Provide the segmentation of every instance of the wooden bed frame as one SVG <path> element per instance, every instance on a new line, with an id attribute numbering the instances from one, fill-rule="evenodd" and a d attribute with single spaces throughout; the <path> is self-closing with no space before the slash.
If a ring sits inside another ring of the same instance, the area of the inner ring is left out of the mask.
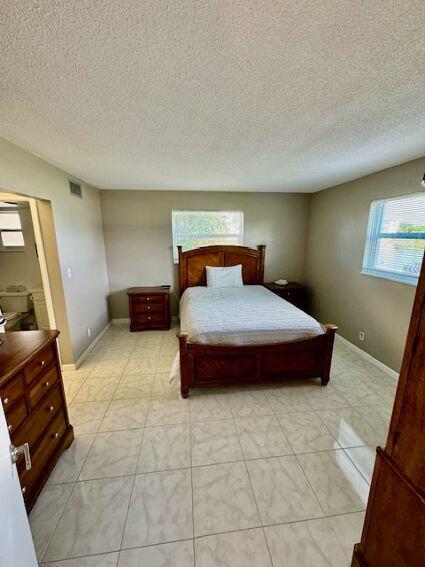
<path id="1" fill-rule="evenodd" d="M 220 345 L 191 343 L 186 332 L 178 332 L 180 353 L 181 392 L 183 399 L 188 397 L 190 388 L 199 387 L 219 387 L 294 378 L 320 377 L 322 385 L 328 384 L 334 339 L 337 327 L 331 324 L 323 325 L 325 333 L 313 338 L 287 342 L 257 345 Z M 259 245 L 257 250 L 240 246 L 209 246 L 183 252 L 181 246 L 178 247 L 179 259 L 179 282 L 180 296 L 189 286 L 206 286 L 206 266 L 224 267 L 242 264 L 243 281 L 245 285 L 262 285 L 264 281 L 264 267 L 265 245 Z"/>

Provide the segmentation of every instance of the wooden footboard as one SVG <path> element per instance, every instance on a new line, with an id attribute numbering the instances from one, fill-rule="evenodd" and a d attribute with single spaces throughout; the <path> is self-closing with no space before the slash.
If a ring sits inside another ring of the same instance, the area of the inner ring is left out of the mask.
<path id="1" fill-rule="evenodd" d="M 219 387 L 243 384 L 312 377 L 320 377 L 323 385 L 328 384 L 336 326 L 331 324 L 324 325 L 326 332 L 314 338 L 297 341 L 259 345 L 244 345 L 240 346 L 226 345 L 202 345 L 188 341 L 188 334 L 183 332 L 178 333 L 180 349 L 181 392 L 184 399 L 188 397 L 190 388 L 197 387 Z"/>

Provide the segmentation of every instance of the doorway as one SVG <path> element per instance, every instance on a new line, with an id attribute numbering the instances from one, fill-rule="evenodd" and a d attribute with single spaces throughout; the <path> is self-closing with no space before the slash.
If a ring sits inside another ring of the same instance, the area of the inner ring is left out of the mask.
<path id="1" fill-rule="evenodd" d="M 5 321 L 5 331 L 47 330 L 56 328 L 55 316 L 50 291 L 50 285 L 36 199 L 8 193 L 0 193 L 0 305 Z"/>

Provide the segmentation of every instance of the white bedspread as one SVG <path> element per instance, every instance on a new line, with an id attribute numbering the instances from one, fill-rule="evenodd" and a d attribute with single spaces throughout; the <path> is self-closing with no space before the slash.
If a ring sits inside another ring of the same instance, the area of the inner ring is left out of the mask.
<path id="1" fill-rule="evenodd" d="M 323 327 L 314 319 L 299 309 L 262 286 L 255 286 L 249 285 L 242 288 L 222 288 L 192 287 L 185 290 L 180 302 L 180 330 L 188 333 L 190 342 L 206 344 L 231 344 L 235 345 L 250 344 L 260 344 L 304 339 L 313 337 L 324 333 Z"/>

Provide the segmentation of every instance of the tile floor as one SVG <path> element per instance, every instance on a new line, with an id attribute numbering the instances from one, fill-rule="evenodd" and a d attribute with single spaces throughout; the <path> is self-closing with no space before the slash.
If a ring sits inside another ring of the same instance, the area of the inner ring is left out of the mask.
<path id="1" fill-rule="evenodd" d="M 292 567 L 349 566 L 353 544 L 359 541 L 377 444 L 384 444 L 396 382 L 338 343 L 335 347 L 330 384 L 324 389 L 317 381 L 227 390 L 194 391 L 188 400 L 180 399 L 177 384 L 169 384 L 168 373 L 177 350 L 176 329 L 131 334 L 124 325 L 111 327 L 79 370 L 63 374 L 71 419 L 75 432 L 75 442 L 62 456 L 31 514 L 30 522 L 40 563 L 54 567 Z"/>

